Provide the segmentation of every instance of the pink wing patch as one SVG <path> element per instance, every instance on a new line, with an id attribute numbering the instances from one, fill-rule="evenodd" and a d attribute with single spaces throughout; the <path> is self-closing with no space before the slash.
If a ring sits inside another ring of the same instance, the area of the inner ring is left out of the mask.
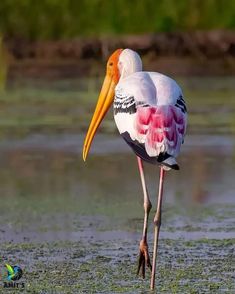
<path id="1" fill-rule="evenodd" d="M 171 105 L 162 105 L 155 107 L 137 107 L 136 122 L 137 140 L 141 143 L 145 144 L 146 151 L 149 156 L 158 156 L 161 152 L 166 153 L 175 157 L 179 154 L 180 149 L 186 129 L 186 118 L 184 113 L 180 109 L 175 106 Z"/>

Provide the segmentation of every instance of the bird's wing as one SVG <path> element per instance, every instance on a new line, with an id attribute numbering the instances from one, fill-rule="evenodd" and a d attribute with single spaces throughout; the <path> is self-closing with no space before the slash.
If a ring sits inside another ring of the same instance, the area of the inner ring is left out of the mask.
<path id="1" fill-rule="evenodd" d="M 132 102 L 135 102 L 136 106 L 147 106 L 170 105 L 175 105 L 179 97 L 183 96 L 181 88 L 178 85 L 174 80 L 162 74 L 154 72 L 137 72 L 129 76 L 119 82 L 115 90 L 115 100 L 122 103 L 132 100 Z"/>
<path id="2" fill-rule="evenodd" d="M 118 129 L 121 134 L 128 133 L 132 140 L 136 140 L 135 120 L 137 109 L 137 107 L 142 106 L 156 105 L 156 92 L 155 87 L 153 83 L 148 74 L 142 72 L 138 72 L 132 75 L 131 75 L 124 79 L 121 79 L 115 89 L 115 96 L 113 105 L 114 111 L 114 118 Z"/>
<path id="3" fill-rule="evenodd" d="M 161 153 L 170 155 L 168 156 L 176 157 L 179 153 L 181 145 L 182 144 L 186 129 L 186 117 L 182 110 L 178 107 L 173 105 L 162 105 L 154 107 L 137 107 L 136 124 L 136 129 L 139 143 L 144 143 L 147 154 L 151 157 L 159 156 Z"/>
<path id="4" fill-rule="evenodd" d="M 149 75 L 156 89 L 156 94 L 157 92 L 156 98 L 157 102 L 156 100 L 157 105 L 175 105 L 177 101 L 177 99 L 181 96 L 183 96 L 181 88 L 179 86 L 176 82 L 176 81 L 169 77 L 160 73 L 154 72 L 148 72 Z"/>
<path id="5" fill-rule="evenodd" d="M 158 157 L 161 153 L 169 156 L 176 157 L 179 153 L 181 144 L 182 144 L 186 128 L 186 107 L 183 99 L 182 92 L 180 88 L 175 81 L 161 74 L 144 72 L 138 72 L 129 76 L 121 81 L 116 88 L 115 94 L 114 107 L 115 120 L 118 128 L 121 134 L 128 132 L 133 142 L 138 142 L 144 146 L 149 157 Z"/>
<path id="6" fill-rule="evenodd" d="M 9 275 L 13 275 L 14 274 L 14 270 L 12 266 L 8 264 L 5 264 L 9 273 L 11 274 Z"/>
<path id="7" fill-rule="evenodd" d="M 156 89 L 154 84 L 148 73 L 144 72 L 137 72 L 120 81 L 117 86 L 115 90 L 115 103 L 120 102 L 120 108 L 122 104 L 125 108 L 125 103 L 127 106 L 127 102 L 132 102 L 132 105 L 134 102 L 136 106 L 143 105 L 156 105 Z"/>
<path id="8" fill-rule="evenodd" d="M 161 74 L 155 73 L 149 73 L 156 90 L 156 105 L 141 105 L 137 106 L 135 125 L 137 139 L 140 143 L 144 144 L 147 154 L 151 157 L 159 156 L 161 154 L 167 154 L 170 156 L 175 157 L 179 154 L 181 145 L 183 141 L 186 130 L 187 118 L 187 111 L 182 92 L 180 88 L 175 81 Z"/>

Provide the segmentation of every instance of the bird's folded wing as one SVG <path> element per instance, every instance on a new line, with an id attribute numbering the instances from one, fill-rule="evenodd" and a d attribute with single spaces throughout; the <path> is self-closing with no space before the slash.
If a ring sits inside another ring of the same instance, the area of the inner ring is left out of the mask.
<path id="1" fill-rule="evenodd" d="M 172 105 L 158 105 L 160 106 L 137 107 L 137 111 L 136 115 L 135 126 L 137 134 L 137 140 L 145 145 L 145 149 L 149 156 L 159 156 L 160 153 L 166 153 L 171 156 L 176 157 L 179 153 L 181 144 L 182 144 L 186 129 L 186 117 L 182 110 L 176 106 Z"/>
<path id="2" fill-rule="evenodd" d="M 147 73 L 143 72 L 138 72 L 130 76 L 119 82 L 119 84 L 116 88 L 115 93 L 116 99 L 120 98 L 120 102 L 125 102 L 125 99 L 129 99 L 127 98 L 132 96 L 135 102 L 136 106 L 141 105 L 156 105 L 156 89 L 153 82 Z"/>

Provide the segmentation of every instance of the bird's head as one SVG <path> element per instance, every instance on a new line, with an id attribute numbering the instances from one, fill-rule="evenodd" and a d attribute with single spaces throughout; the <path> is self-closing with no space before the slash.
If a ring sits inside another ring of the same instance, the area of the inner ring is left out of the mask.
<path id="1" fill-rule="evenodd" d="M 117 49 L 109 58 L 107 64 L 106 70 L 106 74 L 97 103 L 86 137 L 84 142 L 83 151 L 83 157 L 84 161 L 86 160 L 92 141 L 99 126 L 101 122 L 111 105 L 114 99 L 115 92 L 115 88 L 120 79 L 124 78 L 129 75 L 137 71 L 142 71 L 142 63 L 140 58 L 138 54 L 132 50 L 128 49 Z"/>

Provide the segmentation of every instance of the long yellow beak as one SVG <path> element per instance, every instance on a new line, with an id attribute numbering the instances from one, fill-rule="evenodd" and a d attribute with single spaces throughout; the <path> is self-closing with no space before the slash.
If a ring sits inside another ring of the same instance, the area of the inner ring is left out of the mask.
<path id="1" fill-rule="evenodd" d="M 103 84 L 97 103 L 88 131 L 84 142 L 83 151 L 83 160 L 85 161 L 87 157 L 92 141 L 99 126 L 101 122 L 108 110 L 113 101 L 114 97 L 114 92 L 116 84 L 110 75 L 106 75 Z"/>

